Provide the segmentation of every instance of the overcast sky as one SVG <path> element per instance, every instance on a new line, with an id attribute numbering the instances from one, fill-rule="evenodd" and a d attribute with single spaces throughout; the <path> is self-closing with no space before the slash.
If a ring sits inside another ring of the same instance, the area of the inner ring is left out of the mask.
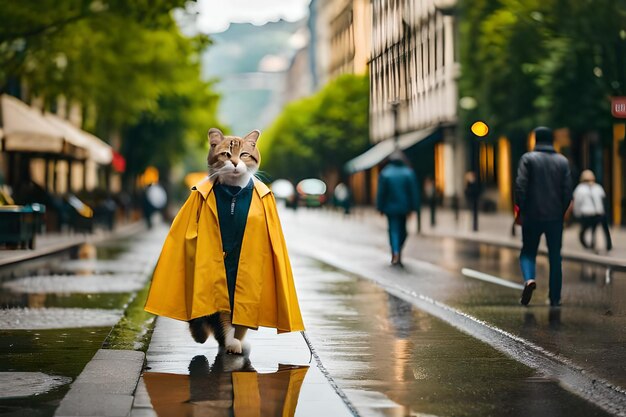
<path id="1" fill-rule="evenodd" d="M 221 32 L 227 29 L 230 23 L 250 23 L 261 25 L 269 21 L 276 21 L 280 19 L 291 21 L 295 21 L 305 17 L 308 13 L 308 6 L 311 0 L 198 0 L 198 6 L 199 16 L 197 22 L 198 29 L 204 33 L 212 33 Z"/>

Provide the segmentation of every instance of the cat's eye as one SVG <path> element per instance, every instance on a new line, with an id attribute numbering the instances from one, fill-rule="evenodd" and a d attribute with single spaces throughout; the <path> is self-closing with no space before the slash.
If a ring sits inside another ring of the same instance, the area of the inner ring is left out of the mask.
<path id="1" fill-rule="evenodd" d="M 230 152 L 222 152 L 220 155 L 224 156 L 228 158 L 232 158 L 230 157 L 232 156 Z"/>
<path id="2" fill-rule="evenodd" d="M 251 156 L 250 153 L 244 152 L 242 153 L 241 153 L 240 157 L 243 158 L 247 158 Z"/>

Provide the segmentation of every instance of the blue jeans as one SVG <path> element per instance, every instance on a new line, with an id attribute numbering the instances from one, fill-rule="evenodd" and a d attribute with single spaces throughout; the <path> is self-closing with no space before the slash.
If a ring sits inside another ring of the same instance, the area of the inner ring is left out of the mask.
<path id="1" fill-rule="evenodd" d="M 406 215 L 387 215 L 388 221 L 388 226 L 389 238 L 392 254 L 400 254 L 403 246 L 407 237 L 406 222 Z"/>
<path id="2" fill-rule="evenodd" d="M 522 236 L 523 244 L 520 256 L 520 265 L 524 281 L 534 280 L 536 276 L 536 257 L 541 235 L 545 233 L 547 245 L 550 269 L 549 278 L 549 298 L 552 303 L 558 303 L 561 297 L 562 277 L 561 253 L 563 229 L 563 220 L 547 221 L 541 221 L 525 219 L 522 228 Z"/>

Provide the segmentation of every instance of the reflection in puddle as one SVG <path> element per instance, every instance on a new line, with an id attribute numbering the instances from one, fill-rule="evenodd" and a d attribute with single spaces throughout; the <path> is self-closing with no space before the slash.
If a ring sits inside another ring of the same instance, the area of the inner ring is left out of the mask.
<path id="1" fill-rule="evenodd" d="M 252 416 L 294 416 L 302 384 L 309 367 L 279 364 L 276 373 L 260 373 L 256 372 L 248 356 L 230 355 L 219 352 L 210 366 L 206 356 L 200 355 L 193 358 L 189 365 L 189 375 L 145 372 L 143 377 L 154 409 L 158 416 L 204 415 L 245 417 Z"/>

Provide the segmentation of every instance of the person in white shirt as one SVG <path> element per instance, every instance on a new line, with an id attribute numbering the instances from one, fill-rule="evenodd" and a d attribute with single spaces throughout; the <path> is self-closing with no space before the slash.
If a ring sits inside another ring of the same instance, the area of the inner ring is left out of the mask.
<path id="1" fill-rule="evenodd" d="M 588 249 L 595 249 L 595 231 L 598 224 L 602 224 L 606 239 L 607 251 L 612 250 L 612 244 L 608 225 L 608 221 L 604 206 L 605 192 L 601 185 L 596 183 L 594 173 L 590 170 L 584 170 L 581 175 L 579 184 L 574 191 L 574 216 L 580 220 L 581 226 L 579 237 L 581 244 Z M 585 235 L 590 228 L 591 230 L 591 244 L 587 243 Z"/>

